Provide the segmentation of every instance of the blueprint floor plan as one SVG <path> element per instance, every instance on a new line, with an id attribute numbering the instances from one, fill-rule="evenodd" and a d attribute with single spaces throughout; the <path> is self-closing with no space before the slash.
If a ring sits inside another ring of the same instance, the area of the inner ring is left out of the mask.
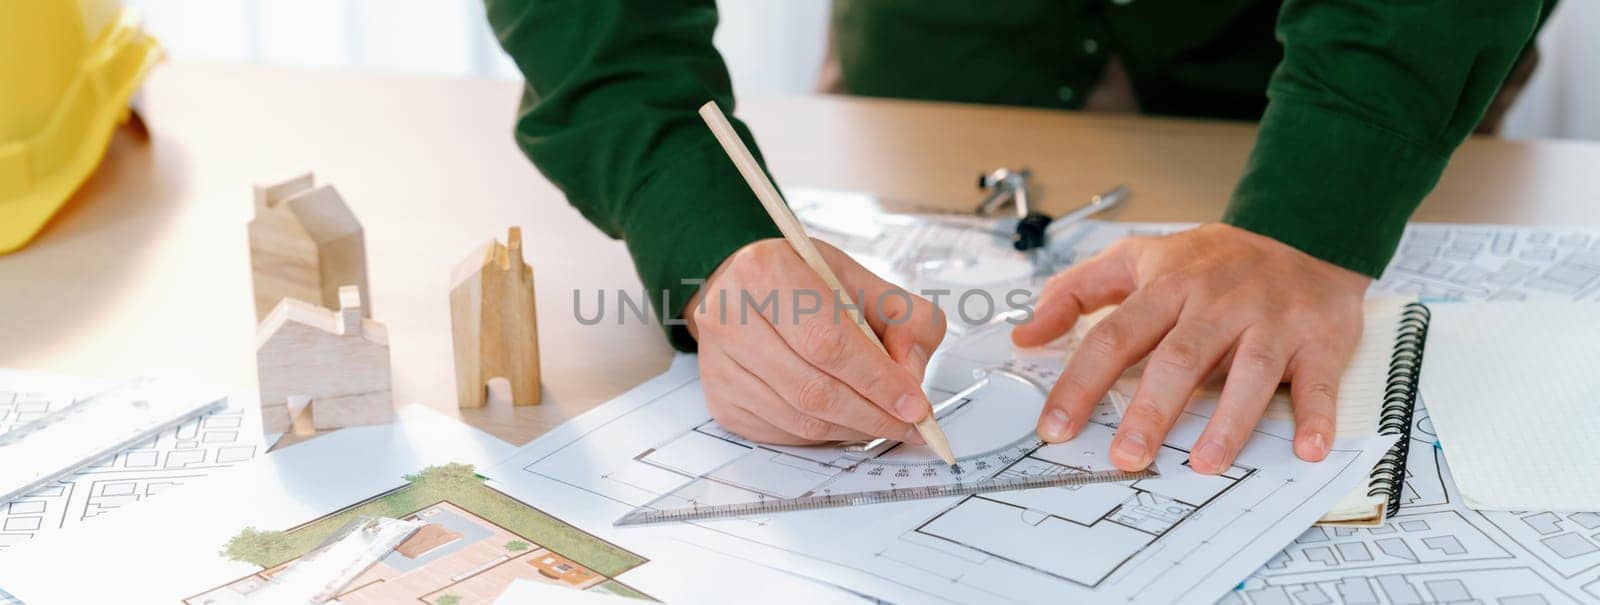
<path id="1" fill-rule="evenodd" d="M 257 416 L 246 405 L 232 404 L 228 407 L 167 430 L 152 439 L 92 465 L 64 480 L 8 503 L 0 504 L 0 549 L 93 518 L 157 494 L 188 480 L 252 459 L 263 446 Z M 14 371 L 0 371 L 0 433 L 71 402 L 72 398 L 88 395 L 109 383 Z"/>
<path id="2" fill-rule="evenodd" d="M 1062 599 L 1155 602 L 1215 600 L 1302 530 L 1364 476 L 1389 444 L 1377 438 L 1340 440 L 1326 464 L 1303 463 L 1291 455 L 1287 424 L 1267 422 L 1231 470 L 1214 477 L 1188 471 L 1186 450 L 1207 418 L 1189 413 L 1155 460 L 1161 477 L 1131 482 L 1010 492 L 619 530 L 689 543 L 724 554 L 780 567 L 870 596 L 896 602 L 1056 602 Z M 936 457 L 924 448 L 902 445 L 864 457 L 834 446 L 796 448 L 765 446 L 745 441 L 719 428 L 707 415 L 692 357 L 678 359 L 669 373 L 535 441 L 491 473 L 497 480 L 544 487 L 541 491 L 562 494 L 562 505 L 615 519 L 635 508 L 668 496 L 685 499 L 747 497 L 751 493 L 788 497 L 840 485 L 913 485 L 944 480 Z M 1031 433 L 1043 399 L 1036 386 L 1008 379 L 993 391 L 978 391 L 966 406 L 941 420 L 958 450 L 958 465 L 995 477 L 1015 473 L 1073 473 L 1111 468 L 1105 457 L 1117 415 L 1105 405 L 1082 436 L 1068 444 L 1040 446 Z"/>
<path id="3" fill-rule="evenodd" d="M 0 503 L 0 550 L 106 515 L 197 478 L 250 460 L 264 449 L 258 417 L 250 402 L 231 396 L 229 406 L 162 432 L 152 439 L 96 463 L 67 478 L 7 503 Z M 112 385 L 107 381 L 0 369 L 0 433 L 71 403 L 75 397 L 87 396 Z M 0 583 L 0 605 L 17 602 L 9 598 Z"/>

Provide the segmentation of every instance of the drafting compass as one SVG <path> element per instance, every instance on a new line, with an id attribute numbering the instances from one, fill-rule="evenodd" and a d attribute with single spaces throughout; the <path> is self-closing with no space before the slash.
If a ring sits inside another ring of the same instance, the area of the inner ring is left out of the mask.
<path id="1" fill-rule="evenodd" d="M 1031 171 L 1028 167 L 1017 170 L 999 168 L 979 175 L 978 181 L 979 189 L 989 192 L 974 211 L 979 217 L 991 217 L 999 215 L 1008 203 L 1014 208 L 1014 218 L 1003 218 L 994 235 L 1009 238 L 1014 249 L 1028 256 L 1041 278 L 1051 273 L 1049 260 L 1044 253 L 1051 238 L 1084 219 L 1109 209 L 1125 201 L 1132 194 L 1126 185 L 1121 185 L 1091 198 L 1088 203 L 1057 219 L 1034 209 L 1035 198 Z"/>

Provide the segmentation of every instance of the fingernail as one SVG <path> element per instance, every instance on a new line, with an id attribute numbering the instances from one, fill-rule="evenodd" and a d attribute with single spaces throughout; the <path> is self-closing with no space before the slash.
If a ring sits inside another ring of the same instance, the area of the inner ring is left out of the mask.
<path id="1" fill-rule="evenodd" d="M 1220 472 L 1224 463 L 1225 450 L 1220 441 L 1212 440 L 1203 443 L 1191 454 L 1191 468 L 1199 472 L 1208 473 Z"/>
<path id="2" fill-rule="evenodd" d="M 1142 435 L 1134 432 L 1117 439 L 1113 447 L 1113 453 L 1134 466 L 1141 468 L 1148 465 L 1147 459 L 1148 449 Z"/>
<path id="3" fill-rule="evenodd" d="M 902 420 L 913 423 L 920 421 L 926 414 L 926 412 L 929 408 L 928 404 L 924 402 L 920 398 L 910 394 L 900 396 L 895 405 L 895 409 Z"/>
<path id="4" fill-rule="evenodd" d="M 919 431 L 914 426 L 908 428 L 904 436 L 900 441 L 917 445 L 922 445 L 925 443 Z"/>
<path id="5" fill-rule="evenodd" d="M 1041 420 L 1039 428 L 1039 435 L 1044 441 L 1055 443 L 1068 439 L 1068 415 L 1062 410 L 1053 408 L 1047 412 Z"/>
<path id="6" fill-rule="evenodd" d="M 1321 461 L 1327 454 L 1327 441 L 1322 432 L 1317 431 L 1308 433 L 1302 438 L 1296 440 L 1295 449 L 1298 457 L 1307 461 Z"/>

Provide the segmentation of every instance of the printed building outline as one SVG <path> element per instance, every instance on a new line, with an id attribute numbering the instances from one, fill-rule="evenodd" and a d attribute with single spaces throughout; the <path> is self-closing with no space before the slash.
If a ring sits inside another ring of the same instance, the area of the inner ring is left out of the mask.
<path id="1" fill-rule="evenodd" d="M 389 511 L 397 507 L 413 509 L 395 517 L 422 522 L 425 526 L 355 579 L 337 598 L 347 605 L 366 603 L 418 602 L 433 605 L 490 604 L 516 579 L 543 581 L 575 589 L 598 591 L 642 599 L 651 599 L 615 577 L 649 562 L 645 558 L 563 522 L 488 485 L 464 464 L 425 469 L 410 483 L 280 532 L 283 537 L 296 544 L 290 557 L 271 557 L 242 546 L 260 534 L 248 529 L 231 541 L 227 551 L 261 566 L 260 570 L 186 598 L 186 604 L 232 603 L 247 597 L 349 520 L 378 511 Z M 512 529 L 501 522 L 512 518 L 534 530 Z M 528 533 L 546 533 L 543 543 Z M 433 480 L 446 487 L 434 488 Z"/>

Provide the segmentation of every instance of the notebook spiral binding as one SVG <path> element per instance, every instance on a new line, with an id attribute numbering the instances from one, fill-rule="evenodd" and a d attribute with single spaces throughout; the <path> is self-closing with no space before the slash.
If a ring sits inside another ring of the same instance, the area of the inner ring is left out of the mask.
<path id="1" fill-rule="evenodd" d="M 1368 496 L 1385 496 L 1388 500 L 1387 513 L 1391 517 L 1399 511 L 1421 366 L 1430 317 L 1428 308 L 1418 303 L 1407 304 L 1401 315 L 1394 350 L 1391 355 L 1383 406 L 1380 414 L 1379 433 L 1386 435 L 1399 435 L 1400 439 L 1375 467 Z"/>

